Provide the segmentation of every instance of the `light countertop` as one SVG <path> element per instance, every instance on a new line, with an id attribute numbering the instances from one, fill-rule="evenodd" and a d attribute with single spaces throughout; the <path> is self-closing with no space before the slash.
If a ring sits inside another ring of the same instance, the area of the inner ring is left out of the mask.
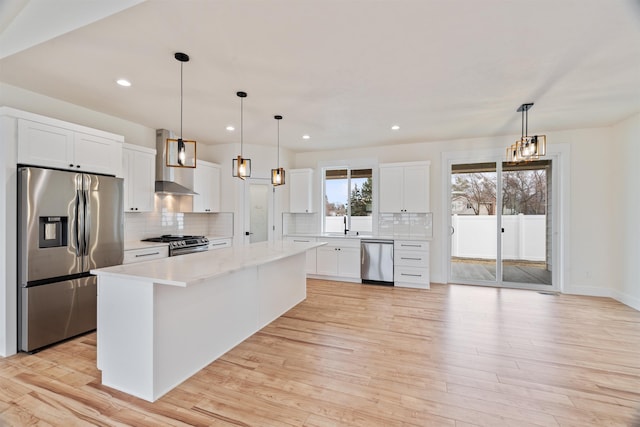
<path id="1" fill-rule="evenodd" d="M 142 263 L 136 263 L 91 270 L 91 274 L 112 276 L 161 284 L 185 287 L 213 277 L 220 276 L 249 267 L 260 265 L 301 253 L 325 244 L 320 242 L 302 244 L 279 240 L 271 242 L 263 242 L 246 245 L 229 247 L 216 250 L 194 253 L 187 256 L 172 257 L 149 261 Z"/>
<path id="2" fill-rule="evenodd" d="M 350 232 L 349 234 L 345 235 L 341 233 L 304 233 L 288 234 L 284 237 L 312 237 L 321 239 L 322 238 L 332 238 L 355 239 L 370 239 L 393 240 L 420 241 L 431 241 L 433 237 L 398 235 L 384 235 L 362 234 L 357 235 Z"/>

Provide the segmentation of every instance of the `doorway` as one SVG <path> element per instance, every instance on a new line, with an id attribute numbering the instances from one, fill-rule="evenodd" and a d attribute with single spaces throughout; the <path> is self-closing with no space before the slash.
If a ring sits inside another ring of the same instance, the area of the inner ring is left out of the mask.
<path id="1" fill-rule="evenodd" d="M 272 231 L 273 215 L 271 207 L 273 205 L 272 188 L 271 184 L 269 180 L 255 179 L 250 179 L 245 182 L 246 196 L 245 207 L 246 205 L 245 216 L 245 243 L 254 243 L 271 240 L 272 236 Z"/>
<path id="2" fill-rule="evenodd" d="M 478 163 L 451 163 L 450 168 L 450 243 L 449 278 L 451 283 L 475 284 L 545 290 L 555 290 L 552 271 L 553 245 L 552 160 L 541 160 L 515 164 L 498 161 Z"/>

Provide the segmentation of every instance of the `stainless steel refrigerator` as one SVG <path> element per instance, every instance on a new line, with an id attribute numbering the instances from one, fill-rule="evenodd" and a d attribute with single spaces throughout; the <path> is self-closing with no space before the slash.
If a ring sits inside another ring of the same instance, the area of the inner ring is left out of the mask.
<path id="1" fill-rule="evenodd" d="M 18 350 L 30 352 L 62 340 L 96 329 L 97 293 L 96 277 L 89 274 L 90 269 L 121 264 L 123 259 L 123 201 L 122 178 L 32 167 L 19 167 L 18 175 Z"/>

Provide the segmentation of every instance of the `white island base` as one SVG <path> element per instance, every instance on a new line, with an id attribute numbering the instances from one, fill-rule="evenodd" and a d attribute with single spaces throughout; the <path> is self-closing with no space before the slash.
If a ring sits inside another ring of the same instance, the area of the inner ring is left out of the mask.
<path id="1" fill-rule="evenodd" d="M 104 385 L 153 402 L 210 363 L 306 298 L 305 251 L 319 245 L 295 246 L 286 242 L 265 242 L 259 244 L 96 270 L 91 272 L 98 275 L 98 310 L 97 361 Z"/>

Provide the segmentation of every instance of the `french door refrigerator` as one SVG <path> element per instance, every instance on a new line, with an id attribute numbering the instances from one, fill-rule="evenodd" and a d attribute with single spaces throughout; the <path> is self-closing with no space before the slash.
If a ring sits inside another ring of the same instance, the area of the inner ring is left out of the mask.
<path id="1" fill-rule="evenodd" d="M 122 178 L 32 167 L 19 167 L 18 175 L 18 350 L 30 352 L 62 340 L 96 329 L 97 293 L 96 277 L 89 274 L 90 269 L 121 264 L 123 259 L 123 201 Z"/>

